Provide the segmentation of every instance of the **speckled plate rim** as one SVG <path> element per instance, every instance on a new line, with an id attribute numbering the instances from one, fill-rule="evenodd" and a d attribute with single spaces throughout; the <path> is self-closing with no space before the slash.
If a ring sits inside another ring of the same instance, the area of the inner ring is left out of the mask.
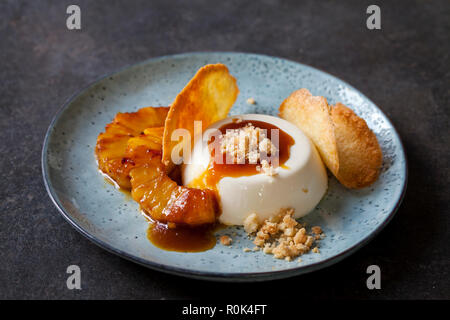
<path id="1" fill-rule="evenodd" d="M 48 128 L 44 139 L 41 157 L 41 162 L 44 184 L 49 196 L 56 207 L 65 220 L 84 236 L 97 245 L 106 250 L 123 258 L 154 270 L 181 276 L 204 280 L 239 282 L 266 281 L 285 278 L 308 273 L 330 266 L 340 261 L 349 256 L 365 245 L 371 240 L 391 221 L 401 204 L 406 192 L 408 177 L 408 163 L 403 144 L 399 135 L 392 123 L 379 107 L 358 90 L 343 80 L 319 69 L 288 59 L 253 53 L 239 52 L 212 52 L 190 52 L 178 54 L 167 55 L 148 59 L 141 62 L 125 66 L 111 73 L 105 75 L 97 79 L 69 97 L 63 105 L 54 116 Z M 196 55 L 209 55 L 211 54 L 246 55 L 268 58 L 278 60 L 284 60 L 301 65 L 304 68 L 309 69 L 314 72 L 323 74 L 336 79 L 357 92 L 365 99 L 371 103 L 385 119 L 392 129 L 394 134 L 399 142 L 401 151 L 405 160 L 404 171 L 404 178 L 401 193 L 395 205 L 382 223 L 364 238 L 354 245 L 335 255 L 321 261 L 304 266 L 299 266 L 293 269 L 264 272 L 228 273 L 224 272 L 202 271 L 195 271 L 154 262 L 146 260 L 122 250 L 116 248 L 97 238 L 86 230 L 75 221 L 59 200 L 50 180 L 47 153 L 49 139 L 54 128 L 61 116 L 76 98 L 104 79 L 113 76 L 131 68 L 166 59 L 186 57 Z"/>

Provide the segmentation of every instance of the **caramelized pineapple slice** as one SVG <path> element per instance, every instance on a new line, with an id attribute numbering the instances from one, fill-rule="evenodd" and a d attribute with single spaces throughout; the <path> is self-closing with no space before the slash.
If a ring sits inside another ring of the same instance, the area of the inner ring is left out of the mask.
<path id="1" fill-rule="evenodd" d="M 135 168 L 130 172 L 132 189 L 132 196 L 134 200 L 138 202 L 143 210 L 150 215 L 152 219 L 165 223 L 170 222 L 180 224 L 186 224 L 192 226 L 215 222 L 218 209 L 218 205 L 214 193 L 210 190 L 206 189 L 204 190 L 184 187 L 179 185 L 168 177 L 163 169 L 160 155 L 154 155 L 152 159 L 145 165 Z"/>
<path id="2" fill-rule="evenodd" d="M 134 162 L 134 167 L 130 172 L 133 199 L 139 203 L 141 208 L 155 220 L 165 223 L 169 222 L 190 225 L 192 226 L 215 222 L 216 214 L 218 207 L 215 195 L 212 191 L 189 188 L 180 186 L 167 175 L 163 169 L 161 161 L 161 148 L 163 128 L 152 128 L 144 130 L 144 134 L 134 138 L 129 139 L 126 154 L 129 159 Z"/>
<path id="3" fill-rule="evenodd" d="M 133 113 L 118 113 L 112 122 L 106 126 L 105 131 L 98 136 L 95 152 L 98 163 L 99 169 L 117 183 L 122 188 L 127 189 L 131 189 L 129 171 L 136 166 L 131 159 L 126 157 L 126 153 L 129 139 L 135 137 L 139 137 L 148 127 L 153 138 L 164 129 L 153 130 L 153 127 L 163 127 L 169 108 L 165 107 L 147 107 Z M 151 146 L 156 148 L 157 143 Z"/>

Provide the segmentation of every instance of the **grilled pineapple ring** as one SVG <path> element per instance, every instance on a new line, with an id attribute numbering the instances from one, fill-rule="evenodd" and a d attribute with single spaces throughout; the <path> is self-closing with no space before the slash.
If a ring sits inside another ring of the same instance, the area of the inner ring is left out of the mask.
<path id="1" fill-rule="evenodd" d="M 129 138 L 137 137 L 143 133 L 145 129 L 155 127 L 163 127 L 169 108 L 165 107 L 147 107 L 132 113 L 118 113 L 111 123 L 106 125 L 105 132 L 100 134 L 97 139 L 95 153 L 98 163 L 99 169 L 117 183 L 122 189 L 130 190 L 131 186 L 129 172 L 135 166 L 125 155 Z"/>
<path id="2" fill-rule="evenodd" d="M 139 203 L 142 210 L 153 219 L 165 223 L 187 224 L 192 226 L 215 222 L 218 205 L 215 195 L 211 190 L 202 190 L 180 186 L 166 174 L 161 162 L 164 122 L 169 108 L 156 108 L 148 107 L 133 113 L 119 113 L 110 124 L 106 125 L 106 131 L 98 136 L 95 152 L 100 170 L 106 174 L 122 188 L 131 190 L 133 199 Z"/>

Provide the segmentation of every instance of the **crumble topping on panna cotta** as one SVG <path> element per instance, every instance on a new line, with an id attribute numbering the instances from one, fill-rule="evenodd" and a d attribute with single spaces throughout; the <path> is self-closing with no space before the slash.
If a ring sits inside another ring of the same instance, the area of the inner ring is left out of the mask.
<path id="1" fill-rule="evenodd" d="M 203 132 L 203 138 L 195 143 L 191 154 L 182 167 L 182 181 L 185 186 L 203 189 L 210 189 L 216 192 L 221 211 L 219 222 L 228 225 L 243 225 L 245 219 L 254 212 L 261 222 L 268 219 L 282 208 L 291 208 L 295 210 L 294 218 L 299 218 L 309 213 L 319 203 L 326 191 L 328 186 L 326 170 L 316 149 L 309 139 L 298 127 L 283 119 L 267 115 L 255 114 L 228 117 L 211 125 Z M 210 134 L 216 132 L 215 136 Z"/>

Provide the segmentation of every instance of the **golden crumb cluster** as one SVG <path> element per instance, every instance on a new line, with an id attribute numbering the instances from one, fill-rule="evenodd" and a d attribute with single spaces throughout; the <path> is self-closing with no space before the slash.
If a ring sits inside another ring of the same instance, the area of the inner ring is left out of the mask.
<path id="1" fill-rule="evenodd" d="M 274 258 L 290 261 L 294 258 L 308 252 L 312 249 L 312 252 L 319 253 L 318 249 L 314 244 L 325 236 L 319 226 L 311 227 L 312 233 L 308 234 L 305 226 L 300 224 L 293 218 L 294 209 L 282 209 L 279 213 L 272 218 L 264 221 L 263 224 L 259 223 L 257 215 L 254 213 L 248 216 L 244 222 L 244 228 L 247 233 L 255 236 L 253 243 L 257 246 L 261 248 L 264 253 L 269 254 L 273 254 Z"/>
<path id="2" fill-rule="evenodd" d="M 275 171 L 273 167 L 269 165 L 268 160 L 262 159 L 261 154 L 269 156 L 276 154 L 279 151 L 269 138 L 266 137 L 266 133 L 261 129 L 249 123 L 245 127 L 236 129 L 227 129 L 225 134 L 221 136 L 221 151 L 228 154 L 232 159 L 234 163 L 242 164 L 247 162 L 250 164 L 255 164 L 261 161 L 261 166 L 257 166 L 259 170 L 268 175 L 275 175 Z"/>

